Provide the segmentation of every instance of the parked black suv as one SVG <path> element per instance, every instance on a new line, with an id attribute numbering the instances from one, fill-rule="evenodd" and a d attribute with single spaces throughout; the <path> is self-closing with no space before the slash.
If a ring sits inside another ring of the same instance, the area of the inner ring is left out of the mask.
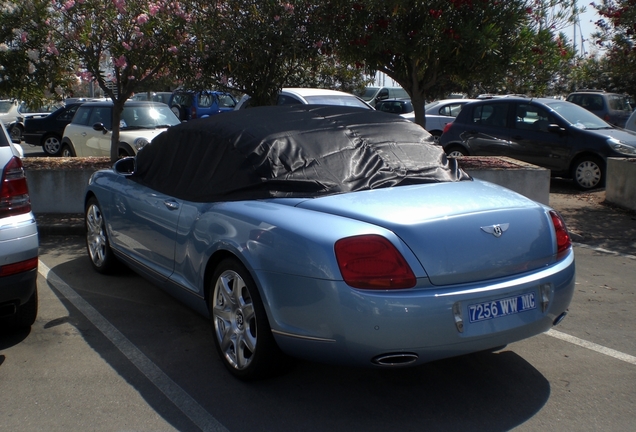
<path id="1" fill-rule="evenodd" d="M 636 157 L 636 133 L 614 127 L 580 106 L 565 101 L 550 99 L 504 98 L 479 101 L 466 104 L 455 121 L 446 126 L 439 142 L 450 157 L 467 156 L 507 156 L 550 169 L 553 176 L 571 177 L 581 189 L 591 189 L 604 184 L 607 157 Z"/>
<path id="2" fill-rule="evenodd" d="M 625 127 L 626 122 L 632 112 L 632 108 L 628 100 L 627 96 L 613 93 L 607 93 L 601 90 L 582 90 L 569 94 L 566 100 L 576 104 L 592 112 L 609 123 L 621 128 Z"/>

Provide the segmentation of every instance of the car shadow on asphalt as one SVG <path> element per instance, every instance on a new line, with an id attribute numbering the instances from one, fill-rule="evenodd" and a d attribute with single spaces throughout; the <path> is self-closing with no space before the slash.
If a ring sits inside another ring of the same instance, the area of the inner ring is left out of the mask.
<path id="1" fill-rule="evenodd" d="M 266 430 L 286 431 L 417 430 L 472 430 L 483 427 L 492 431 L 509 430 L 533 417 L 549 401 L 550 383 L 536 368 L 508 348 L 495 353 L 480 353 L 442 360 L 411 368 L 389 369 L 354 368 L 299 361 L 287 374 L 263 381 L 244 383 L 233 378 L 225 369 L 214 348 L 208 319 L 199 315 L 135 274 L 128 272 L 113 276 L 96 274 L 82 256 L 54 267 L 52 271 L 71 287 L 209 413 L 231 431 Z M 65 324 L 74 325 L 86 342 L 124 379 L 133 386 L 154 411 L 178 430 L 187 431 L 197 429 L 166 396 L 147 378 L 50 281 L 49 286 L 68 310 L 69 316 L 57 318 L 46 324 L 45 328 Z"/>

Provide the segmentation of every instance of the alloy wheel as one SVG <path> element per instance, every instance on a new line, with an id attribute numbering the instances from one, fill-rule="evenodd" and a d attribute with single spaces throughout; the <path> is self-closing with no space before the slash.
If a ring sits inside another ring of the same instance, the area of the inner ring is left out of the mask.
<path id="1" fill-rule="evenodd" d="M 243 278 L 236 272 L 232 270 L 227 270 L 220 275 L 215 284 L 212 305 L 212 311 L 215 336 L 219 344 L 221 352 L 231 367 L 238 370 L 242 370 L 248 368 L 254 357 L 257 346 L 257 334 L 256 315 L 251 294 Z"/>

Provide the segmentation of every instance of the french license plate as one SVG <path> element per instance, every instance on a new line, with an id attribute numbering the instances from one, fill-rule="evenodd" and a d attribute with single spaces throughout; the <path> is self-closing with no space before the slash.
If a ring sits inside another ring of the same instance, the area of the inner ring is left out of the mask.
<path id="1" fill-rule="evenodd" d="M 469 321 L 472 323 L 501 317 L 518 313 L 536 308 L 535 293 L 528 293 L 517 296 L 494 300 L 492 301 L 474 304 L 468 306 L 469 316 Z"/>

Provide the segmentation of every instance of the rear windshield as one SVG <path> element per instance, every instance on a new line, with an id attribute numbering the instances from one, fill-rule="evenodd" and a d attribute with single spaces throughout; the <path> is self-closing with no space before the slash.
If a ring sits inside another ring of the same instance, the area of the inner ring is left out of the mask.
<path id="1" fill-rule="evenodd" d="M 608 102 L 611 110 L 626 111 L 631 112 L 632 108 L 628 102 L 627 98 L 623 96 L 619 95 L 608 95 Z"/>
<path id="2" fill-rule="evenodd" d="M 305 98 L 309 104 L 316 105 L 331 105 L 340 106 L 357 107 L 362 108 L 369 109 L 369 106 L 365 104 L 358 99 L 352 96 L 351 97 L 336 95 L 322 95 L 318 96 L 306 96 Z"/>

